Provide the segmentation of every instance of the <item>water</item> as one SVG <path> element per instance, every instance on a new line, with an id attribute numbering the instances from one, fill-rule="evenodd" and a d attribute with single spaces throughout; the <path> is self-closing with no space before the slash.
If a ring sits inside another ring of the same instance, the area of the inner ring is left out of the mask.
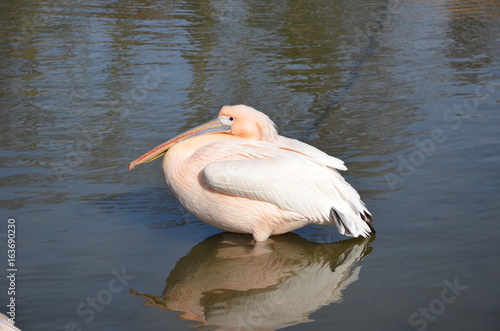
<path id="1" fill-rule="evenodd" d="M 330 1 L 126 1 L 122 2 L 49 0 L 45 1 L 4 1 L 0 4 L 2 37 L 0 48 L 1 160 L 2 251 L 6 251 L 7 219 L 16 219 L 16 323 L 22 330 L 121 330 L 154 329 L 183 330 L 187 328 L 249 330 L 285 328 L 290 330 L 439 329 L 466 329 L 497 330 L 500 322 L 498 278 L 500 178 L 497 173 L 499 159 L 500 99 L 500 7 L 497 1 L 378 1 L 352 2 Z M 255 248 L 246 237 L 223 234 L 186 213 L 165 187 L 159 160 L 128 172 L 128 162 L 181 131 L 213 118 L 222 104 L 245 103 L 265 112 L 275 121 L 281 134 L 308 142 L 345 161 L 350 170 L 344 175 L 359 191 L 374 216 L 377 235 L 369 241 L 347 240 L 332 227 L 309 226 Z M 5 314 L 8 283 L 1 281 L 0 297 Z"/>

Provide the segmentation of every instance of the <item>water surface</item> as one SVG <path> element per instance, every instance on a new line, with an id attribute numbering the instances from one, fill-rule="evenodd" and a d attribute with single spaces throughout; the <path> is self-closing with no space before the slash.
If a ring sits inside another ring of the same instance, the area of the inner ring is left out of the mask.
<path id="1" fill-rule="evenodd" d="M 499 162 L 500 96 L 500 7 L 497 1 L 252 1 L 223 0 L 219 1 L 7 1 L 0 4 L 2 37 L 0 47 L 1 167 L 2 250 L 6 251 L 6 220 L 14 217 L 17 225 L 17 325 L 24 330 L 63 330 L 78 326 L 81 330 L 226 329 L 352 330 L 497 329 L 500 322 L 498 278 L 500 177 L 496 174 Z M 212 119 L 223 104 L 245 103 L 265 112 L 275 121 L 281 134 L 303 140 L 345 161 L 349 169 L 344 176 L 357 188 L 375 218 L 377 235 L 369 241 L 346 239 L 332 227 L 308 226 L 254 249 L 245 237 L 227 235 L 189 215 L 166 189 L 159 160 L 128 172 L 127 164 L 147 150 L 186 129 Z M 7 303 L 6 283 L 1 281 L 0 299 Z"/>

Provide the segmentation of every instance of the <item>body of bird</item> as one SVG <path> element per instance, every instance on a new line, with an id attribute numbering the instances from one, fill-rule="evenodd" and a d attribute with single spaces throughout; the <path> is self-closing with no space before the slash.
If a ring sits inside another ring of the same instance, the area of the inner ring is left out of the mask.
<path id="1" fill-rule="evenodd" d="M 165 154 L 163 165 L 167 185 L 184 207 L 201 220 L 216 227 L 232 232 L 252 234 L 256 241 L 265 241 L 270 236 L 292 231 L 310 223 L 323 224 L 335 224 L 340 233 L 351 236 L 368 236 L 373 230 L 371 215 L 361 200 L 359 194 L 343 178 L 337 170 L 347 170 L 343 162 L 305 143 L 278 135 L 273 122 L 264 114 L 248 106 L 223 106 L 216 120 L 181 134 L 140 157 L 129 165 L 129 169 Z"/>

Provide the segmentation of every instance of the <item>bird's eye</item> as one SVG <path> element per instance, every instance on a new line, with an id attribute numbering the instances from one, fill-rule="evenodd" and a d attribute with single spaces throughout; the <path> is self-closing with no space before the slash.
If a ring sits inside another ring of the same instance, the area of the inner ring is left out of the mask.
<path id="1" fill-rule="evenodd" d="M 232 122 L 234 121 L 234 118 L 233 117 L 229 117 L 229 121 Z"/>

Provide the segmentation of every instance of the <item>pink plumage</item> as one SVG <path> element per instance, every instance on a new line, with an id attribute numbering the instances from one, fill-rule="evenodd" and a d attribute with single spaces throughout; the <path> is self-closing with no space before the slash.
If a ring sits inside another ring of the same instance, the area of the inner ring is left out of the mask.
<path id="1" fill-rule="evenodd" d="M 245 105 L 224 106 L 215 120 L 179 135 L 140 157 L 129 164 L 129 169 L 152 160 L 164 154 L 163 168 L 167 184 L 185 208 L 201 220 L 216 227 L 232 232 L 252 234 L 256 241 L 266 241 L 270 236 L 292 231 L 310 223 L 323 224 L 335 224 L 341 234 L 366 237 L 373 231 L 373 219 L 356 190 L 345 181 L 338 171 L 347 169 L 342 161 L 300 141 L 278 135 L 274 124 L 267 115 Z"/>

